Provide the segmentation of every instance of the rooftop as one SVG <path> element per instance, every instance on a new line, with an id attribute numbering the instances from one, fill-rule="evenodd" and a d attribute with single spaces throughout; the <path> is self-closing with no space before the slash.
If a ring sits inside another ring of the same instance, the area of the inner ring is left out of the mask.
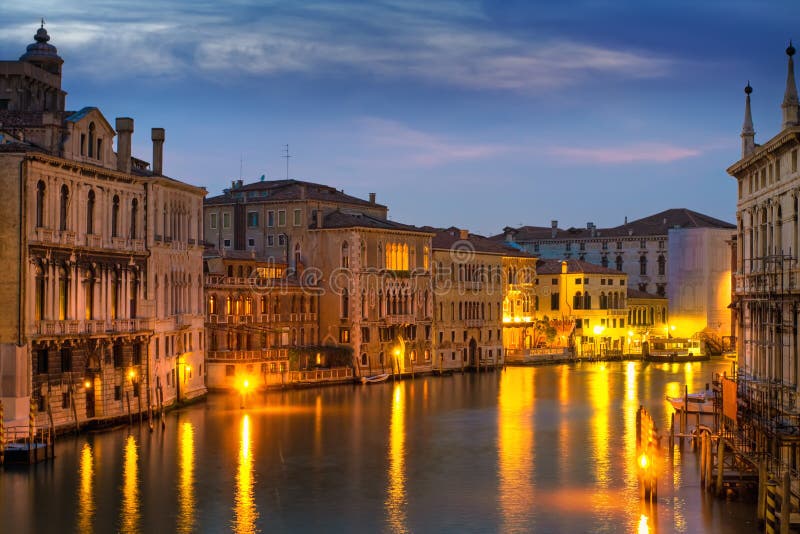
<path id="1" fill-rule="evenodd" d="M 295 200 L 309 200 L 342 203 L 364 207 L 366 206 L 386 209 L 386 206 L 346 194 L 342 191 L 330 186 L 304 181 L 291 179 L 287 180 L 263 180 L 243 185 L 240 181 L 234 183 L 230 189 L 225 189 L 223 194 L 212 197 L 206 199 L 205 204 L 232 204 L 245 200 L 251 202 L 265 202 Z"/>
<path id="2" fill-rule="evenodd" d="M 576 273 L 589 274 L 626 275 L 626 273 L 584 261 L 575 259 L 564 260 L 548 259 L 539 259 L 536 269 L 537 275 L 548 274 L 561 274 L 561 267 L 562 261 L 567 261 L 567 274 L 578 274 Z"/>

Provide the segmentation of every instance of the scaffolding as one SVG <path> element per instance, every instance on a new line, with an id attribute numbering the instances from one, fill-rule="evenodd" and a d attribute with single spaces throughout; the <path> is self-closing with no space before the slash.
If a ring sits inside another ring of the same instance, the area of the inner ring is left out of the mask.
<path id="1" fill-rule="evenodd" d="M 735 372 L 737 399 L 736 421 L 726 421 L 727 433 L 741 453 L 755 462 L 766 461 L 771 475 L 776 477 L 788 471 L 797 482 L 800 447 L 800 391 L 798 387 L 798 310 L 800 306 L 800 292 L 793 267 L 796 258 L 790 254 L 779 253 L 752 259 L 749 271 L 737 277 L 736 293 L 740 332 L 738 367 Z"/>

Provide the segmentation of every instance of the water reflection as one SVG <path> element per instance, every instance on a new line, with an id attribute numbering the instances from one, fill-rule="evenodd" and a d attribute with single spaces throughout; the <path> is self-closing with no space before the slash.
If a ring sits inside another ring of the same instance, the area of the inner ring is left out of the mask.
<path id="1" fill-rule="evenodd" d="M 595 463 L 595 478 L 599 488 L 607 488 L 610 482 L 609 471 L 610 473 L 609 440 L 609 376 L 605 365 L 600 365 L 591 376 L 589 388 L 589 399 L 593 414 L 590 424 L 592 436 L 592 447 Z M 605 495 L 605 492 L 598 492 L 599 495 Z"/>
<path id="2" fill-rule="evenodd" d="M 195 510 L 194 477 L 194 429 L 192 424 L 188 422 L 183 422 L 180 428 L 179 457 L 178 506 L 179 512 L 177 524 L 177 531 L 183 533 L 193 532 L 195 528 Z"/>
<path id="3" fill-rule="evenodd" d="M 140 512 L 140 505 L 138 481 L 138 453 L 136 441 L 132 435 L 128 435 L 124 449 L 123 466 L 123 475 L 122 502 L 120 522 L 120 531 L 124 533 L 132 533 L 139 532 Z"/>
<path id="4" fill-rule="evenodd" d="M 235 516 L 233 526 L 234 531 L 238 534 L 251 534 L 258 531 L 255 524 L 258 517 L 254 497 L 253 457 L 251 451 L 251 439 L 250 416 L 246 413 L 242 419 L 241 436 L 236 480 L 237 484 L 235 500 Z"/>
<path id="5" fill-rule="evenodd" d="M 91 446 L 85 442 L 80 453 L 79 478 L 78 515 L 77 532 L 84 533 L 89 533 L 93 532 L 93 522 L 95 507 L 93 488 L 93 478 L 94 474 L 93 461 L 93 452 Z"/>
<path id="6" fill-rule="evenodd" d="M 534 454 L 534 382 L 536 369 L 530 368 L 524 373 L 512 373 L 504 372 L 501 379 L 498 398 L 498 437 L 499 479 L 499 499 L 504 531 L 517 532 L 531 530 L 533 525 L 530 517 L 531 505 L 534 501 L 534 487 L 533 482 Z"/>
<path id="7" fill-rule="evenodd" d="M 404 384 L 397 383 L 394 387 L 390 426 L 389 447 L 389 476 L 386 505 L 387 521 L 392 532 L 399 533 L 408 532 L 406 521 L 406 504 L 405 486 L 406 482 L 405 465 L 405 395 Z"/>

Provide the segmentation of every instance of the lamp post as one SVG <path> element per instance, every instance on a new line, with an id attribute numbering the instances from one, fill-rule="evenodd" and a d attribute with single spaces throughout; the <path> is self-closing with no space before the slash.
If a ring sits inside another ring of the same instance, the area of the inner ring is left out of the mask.
<path id="1" fill-rule="evenodd" d="M 595 349 L 595 353 L 597 353 L 597 339 L 604 331 L 605 330 L 605 326 L 601 325 L 596 325 L 593 327 L 594 341 Z M 597 356 L 597 354 L 594 355 Z"/>

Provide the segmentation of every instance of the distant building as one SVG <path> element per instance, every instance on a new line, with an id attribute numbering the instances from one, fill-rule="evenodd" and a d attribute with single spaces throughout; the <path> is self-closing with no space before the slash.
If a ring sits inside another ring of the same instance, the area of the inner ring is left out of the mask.
<path id="1" fill-rule="evenodd" d="M 538 304 L 537 317 L 547 316 L 549 320 L 556 320 L 574 327 L 566 329 L 574 337 L 571 341 L 579 357 L 603 356 L 616 354 L 620 355 L 627 349 L 628 320 L 627 297 L 627 274 L 580 260 L 539 260 L 536 269 L 535 285 Z"/>
<path id="2" fill-rule="evenodd" d="M 5 194 L 0 200 L 0 227 L 2 231 L 0 290 L 9 309 L 0 329 L 0 391 L 6 420 L 27 423 L 30 405 L 38 412 L 35 424 L 63 426 L 114 418 L 139 409 L 145 410 L 162 398 L 166 404 L 204 394 L 202 290 L 202 201 L 206 191 L 162 175 L 164 130 L 153 128 L 153 165 L 131 156 L 132 118 L 116 118 L 115 129 L 94 106 L 67 112 L 61 82 L 62 61 L 43 26 L 19 61 L 0 61 L 0 183 Z"/>
<path id="3" fill-rule="evenodd" d="M 528 261 L 530 280 L 535 275 L 535 259 L 522 252 L 465 230 L 452 227 L 445 229 L 437 229 L 432 241 L 433 255 L 434 341 L 435 368 L 443 370 L 468 367 L 473 368 L 498 365 L 504 362 L 504 347 L 508 346 L 504 341 L 508 338 L 514 338 L 514 348 L 521 343 L 522 331 L 531 324 L 532 308 L 532 294 L 507 298 L 509 287 L 519 290 L 515 283 L 507 284 L 508 274 L 517 272 L 507 263 L 512 260 Z M 525 311 L 526 321 L 504 321 L 504 315 L 522 316 Z M 520 268 L 520 280 L 525 275 Z"/>
<path id="4" fill-rule="evenodd" d="M 297 365 L 351 365 L 360 376 L 393 370 L 402 373 L 432 368 L 431 331 L 432 296 L 430 289 L 431 232 L 387 219 L 387 207 L 376 203 L 374 194 L 367 200 L 352 197 L 330 186 L 297 180 L 261 181 L 247 184 L 237 181 L 221 195 L 207 199 L 204 210 L 207 241 L 216 248 L 222 258 L 239 258 L 247 254 L 257 262 L 272 262 L 286 265 L 288 279 L 296 279 L 305 290 L 318 293 L 318 327 L 307 341 L 294 349 L 300 353 Z M 264 328 L 284 327 L 295 331 L 303 326 L 296 319 L 292 324 L 262 324 Z"/>
<path id="5" fill-rule="evenodd" d="M 670 337 L 674 331 L 669 324 L 668 305 L 667 298 L 633 289 L 628 287 L 627 294 L 627 325 L 626 354 L 641 354 L 643 343 L 647 341 L 652 337 Z"/>
<path id="6" fill-rule="evenodd" d="M 729 254 L 721 252 L 727 249 L 734 225 L 688 209 L 682 208 L 668 210 L 612 228 L 598 228 L 591 222 L 584 228 L 559 229 L 557 221 L 553 220 L 550 227 L 523 226 L 519 228 L 506 227 L 503 233 L 492 238 L 516 245 L 527 252 L 545 259 L 576 259 L 627 273 L 629 288 L 669 297 L 672 316 L 684 337 L 705 330 L 722 336 L 730 334 L 730 314 L 726 313 L 730 286 L 722 282 L 722 278 L 730 273 Z M 701 276 L 691 272 L 698 269 L 705 273 Z M 685 245 L 691 245 L 691 250 L 686 250 Z"/>

